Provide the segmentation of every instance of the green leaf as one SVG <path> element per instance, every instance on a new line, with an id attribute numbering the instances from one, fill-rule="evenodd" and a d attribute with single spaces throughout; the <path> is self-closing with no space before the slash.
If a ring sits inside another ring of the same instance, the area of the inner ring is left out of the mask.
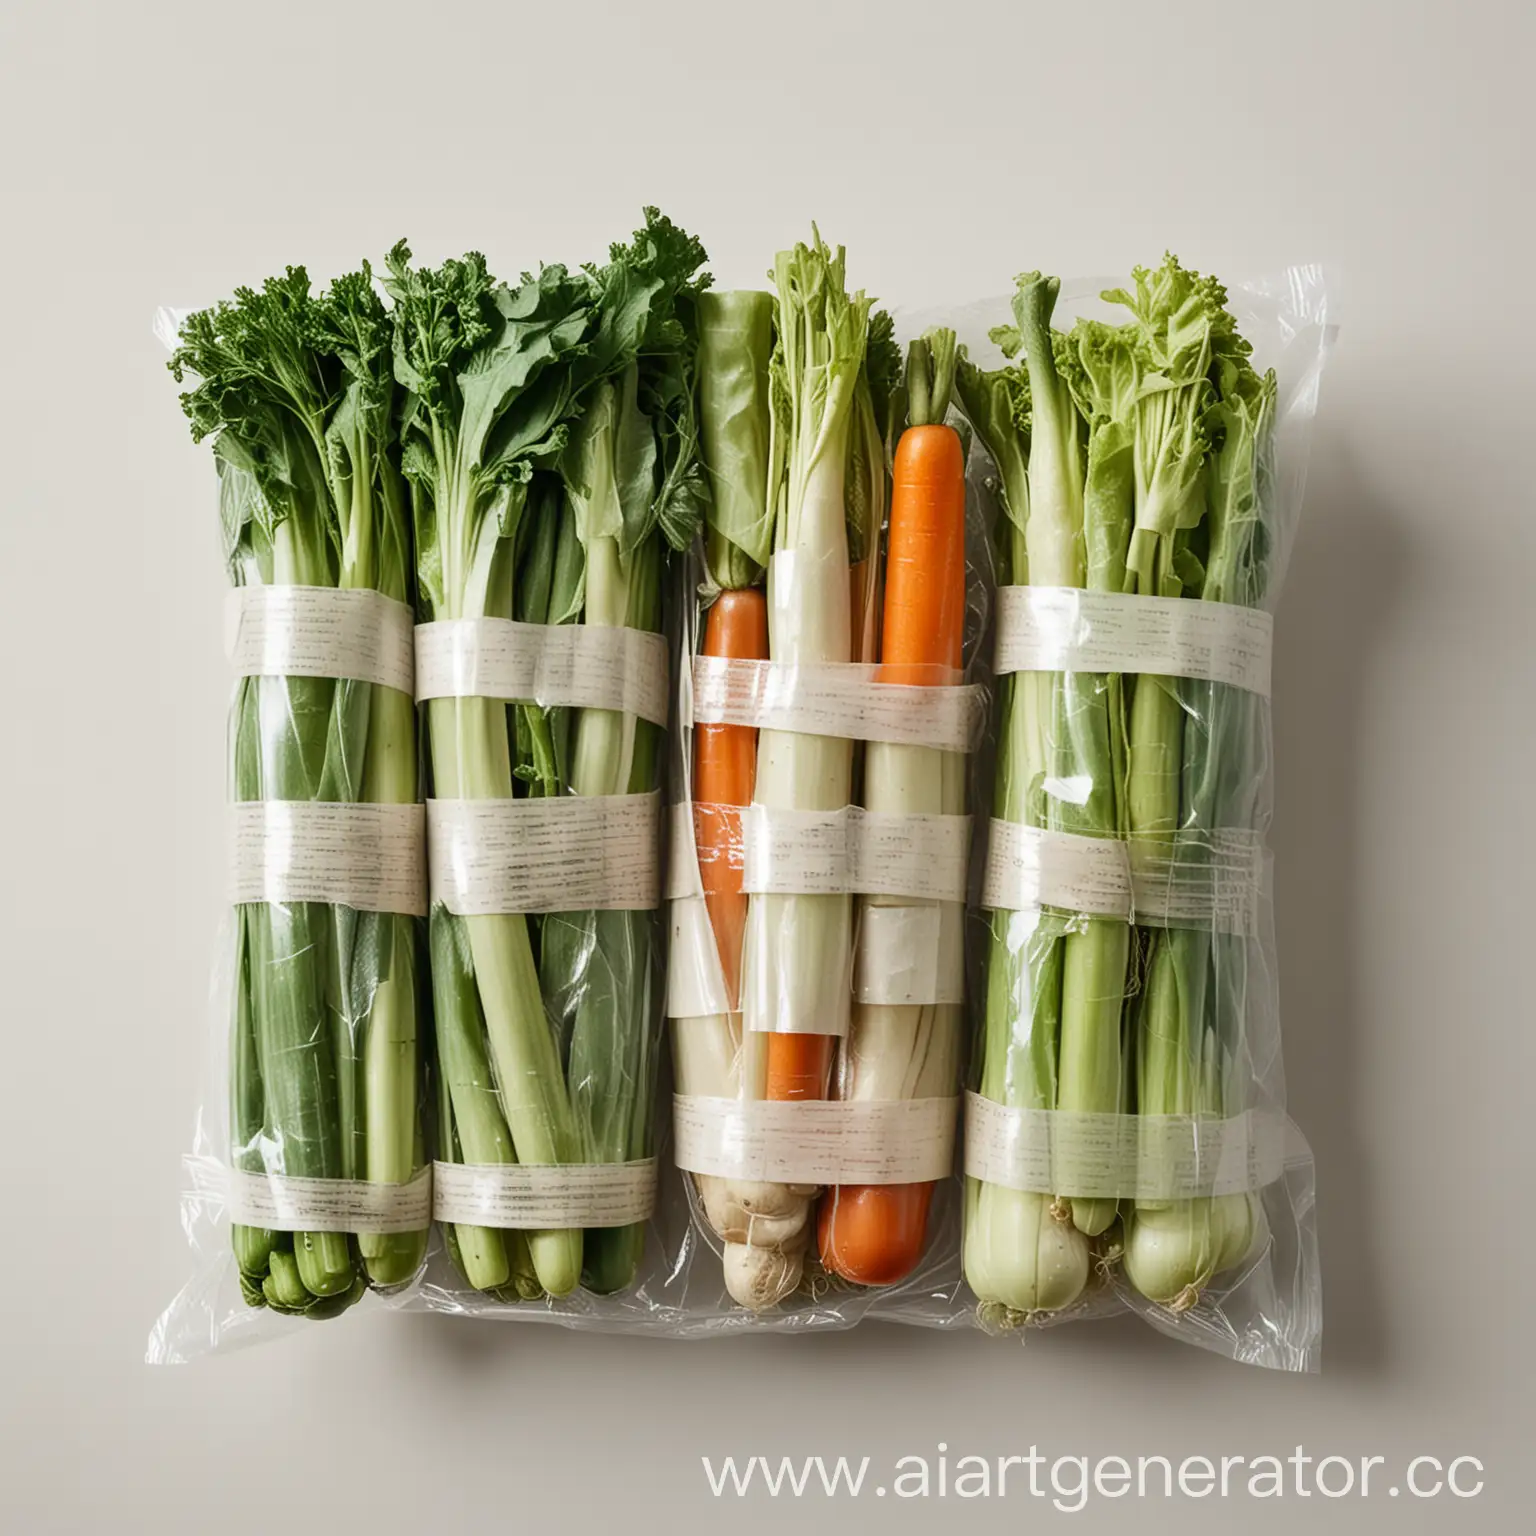
<path id="1" fill-rule="evenodd" d="M 872 409 L 883 436 L 894 440 L 892 413 L 894 403 L 903 386 L 903 356 L 896 340 L 893 317 L 885 309 L 871 312 L 865 359 L 865 373 L 868 383 Z"/>
<path id="2" fill-rule="evenodd" d="M 640 377 L 640 406 L 652 419 L 655 432 L 659 485 L 654 497 L 654 519 L 667 543 L 674 549 L 686 549 L 703 527 L 712 501 L 701 455 L 701 432 L 697 403 L 698 381 L 698 313 L 705 294 L 690 299 L 683 310 L 685 339 L 676 350 L 650 354 L 642 359 Z"/>
<path id="3" fill-rule="evenodd" d="M 572 400 L 572 382 L 562 373 L 552 374 L 538 390 L 529 387 L 552 362 L 568 354 L 579 360 L 591 313 L 590 298 L 583 285 L 558 266 L 550 266 L 515 289 L 498 288 L 492 295 L 493 322 L 490 340 L 470 354 L 457 378 L 464 406 L 459 431 L 461 461 L 466 467 L 495 474 L 499 469 L 513 470 L 567 416 Z"/>
<path id="4" fill-rule="evenodd" d="M 986 371 L 973 364 L 963 346 L 957 356 L 956 387 L 960 408 L 999 471 L 1001 496 L 1007 516 L 1022 536 L 1029 517 L 1028 453 L 1029 449 L 1029 405 L 1027 377 L 1015 367 Z"/>
<path id="5" fill-rule="evenodd" d="M 574 622 L 580 617 L 585 599 L 585 561 L 573 511 L 568 505 L 561 516 L 556 547 L 554 572 L 549 602 L 549 622 L 555 624 Z"/>
<path id="6" fill-rule="evenodd" d="M 1160 591 L 1181 580 L 1172 565 L 1174 535 L 1198 525 L 1205 506 L 1204 466 L 1211 443 L 1211 410 L 1215 396 L 1208 378 L 1217 356 L 1242 356 L 1246 348 L 1225 308 L 1225 291 L 1219 282 L 1183 268 L 1170 253 L 1158 270 L 1134 269 L 1135 294 L 1122 289 L 1107 291 L 1102 297 L 1131 309 L 1138 335 L 1137 344 L 1144 366 L 1134 411 L 1136 487 L 1135 527 L 1127 560 L 1127 583 L 1149 592 Z"/>
<path id="7" fill-rule="evenodd" d="M 828 463 L 846 468 L 855 397 L 860 387 L 871 303 L 862 291 L 849 295 L 846 284 L 846 252 L 826 245 L 813 224 L 813 243 L 801 243 L 777 256 L 774 271 L 777 338 L 771 366 L 775 437 L 783 439 L 782 461 L 787 480 L 784 508 L 785 530 L 776 536 L 776 547 L 797 547 L 807 488 Z"/>
<path id="8" fill-rule="evenodd" d="M 631 365 L 622 375 L 613 442 L 613 479 L 621 516 L 620 549 L 626 560 L 654 527 L 657 460 L 656 438 L 650 418 L 642 412 L 639 403 L 639 366 Z"/>
<path id="9" fill-rule="evenodd" d="M 585 548 L 598 538 L 619 539 L 625 524 L 616 476 L 616 447 L 623 399 L 619 387 L 609 380 L 594 390 L 563 455 L 560 466 L 569 504 L 573 511 L 577 535 Z"/>
<path id="10" fill-rule="evenodd" d="M 698 384 L 700 435 L 710 497 L 705 512 L 711 536 L 711 573 L 718 586 L 750 586 L 771 552 L 773 520 L 768 490 L 771 452 L 769 370 L 772 347 L 773 296 L 766 291 L 744 290 L 701 295 L 698 306 Z M 721 544 L 745 554 L 746 569 L 731 568 L 739 580 L 726 579 L 728 562 Z"/>

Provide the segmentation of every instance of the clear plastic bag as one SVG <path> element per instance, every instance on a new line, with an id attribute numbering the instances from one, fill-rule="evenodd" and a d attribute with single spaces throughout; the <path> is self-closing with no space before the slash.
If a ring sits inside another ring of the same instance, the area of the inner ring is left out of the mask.
<path id="1" fill-rule="evenodd" d="M 881 383 L 863 366 L 847 463 L 850 548 L 834 555 L 784 536 L 752 482 L 772 452 L 767 371 L 743 365 L 691 421 L 686 359 L 627 365 L 599 383 L 579 429 L 591 449 L 609 420 L 615 487 L 636 494 L 619 461 L 650 433 L 650 513 L 685 487 L 697 427 L 732 550 L 708 538 L 671 566 L 658 532 L 612 550 L 628 593 L 620 616 L 591 570 L 592 463 L 554 449 L 477 500 L 486 601 L 467 608 L 443 597 L 446 488 L 414 461 L 422 618 L 414 692 L 369 670 L 394 641 L 341 622 L 344 665 L 246 668 L 231 730 L 237 897 L 216 978 L 214 1083 L 201 1108 L 182 1212 L 198 1272 L 154 1330 L 150 1358 L 172 1361 L 362 1304 L 696 1338 L 734 1331 L 845 1328 L 867 1318 L 1005 1333 L 1131 1309 L 1171 1336 L 1270 1368 L 1316 1369 L 1321 1323 L 1311 1152 L 1285 1112 L 1266 836 L 1272 796 L 1266 633 L 1299 512 L 1319 374 L 1334 334 L 1323 273 L 1306 267 L 1229 290 L 1228 306 L 1260 369 L 1275 368 L 1241 549 L 1218 592 L 1202 590 L 1217 560 L 1176 516 L 1150 593 L 1116 605 L 1112 581 L 1014 580 L 1029 524 L 1009 532 L 1007 501 L 1047 474 L 965 407 L 947 418 L 967 441 L 962 666 L 909 662 L 898 676 L 881 650 L 889 447 L 905 408 L 885 335 Z M 220 456 L 226 531 L 239 582 L 332 586 L 345 537 L 302 570 L 258 547 L 271 495 L 233 441 Z M 418 720 L 431 799 L 432 913 L 382 894 L 402 872 L 402 833 L 377 826 L 418 796 L 398 763 Z M 770 794 L 732 798 L 700 782 L 701 732 L 729 756 L 738 725 L 787 743 Z M 762 295 L 724 295 L 701 309 L 700 352 L 720 358 L 772 339 Z M 975 362 L 1002 362 L 986 333 L 1011 317 L 1001 299 L 900 322 L 905 339 L 953 326 Z M 891 1270 L 863 1269 L 836 1234 L 872 1192 Z M 756 587 L 763 635 L 722 652 L 707 639 L 712 619 Z M 307 1001 L 288 1044 L 253 1021 L 275 996 L 272 978 Z M 273 1098 L 261 1040 L 313 1088 L 292 1114 Z M 599 301 L 548 268 L 537 294 L 591 323 Z M 1094 281 L 1062 290 L 1054 325 L 1107 314 Z M 677 1162 L 671 1167 L 662 1017 L 672 1017 Z M 438 1224 L 422 1266 L 428 1156 L 436 1156 Z M 847 600 L 833 643 L 800 627 Z M 982 743 L 974 694 L 991 683 L 993 735 Z M 283 882 L 319 864 L 326 878 L 295 896 Z M 969 1034 L 976 1043 L 967 1101 L 957 1098 Z M 949 1171 L 957 1117 L 969 1178 Z M 635 607 L 635 560 L 655 603 Z M 387 478 L 401 463 L 392 438 L 379 454 Z M 421 1045 L 436 1012 L 436 1073 Z M 416 278 L 391 262 L 397 302 Z M 1091 479 L 1094 422 L 1078 425 Z M 369 767 L 377 735 L 394 770 Z M 1106 556 L 1087 527 L 1084 565 Z"/>
<path id="2" fill-rule="evenodd" d="M 986 398 L 978 375 L 965 405 L 993 457 L 980 476 L 995 506 L 1005 581 L 1021 568 L 1038 587 L 999 591 L 997 780 L 979 931 L 978 1048 L 967 1120 L 966 1280 L 952 1305 L 891 1311 L 893 1319 L 1011 1330 L 1127 1306 L 1168 1334 L 1250 1363 L 1297 1371 L 1317 1368 L 1321 1315 L 1311 1152 L 1286 1118 L 1266 838 L 1272 799 L 1267 633 L 1299 513 L 1318 378 L 1334 333 L 1323 272 L 1301 268 L 1228 290 L 1227 306 L 1261 373 L 1240 373 L 1241 349 L 1224 334 L 1205 344 L 1231 367 L 1177 357 L 1178 329 L 1115 409 L 1111 350 L 1089 332 L 1081 345 L 1022 346 L 1010 398 Z M 1211 370 L 1224 386 L 1199 403 L 1211 439 L 1185 504 L 1162 521 L 1155 504 L 1169 461 L 1143 451 L 1160 427 L 1135 411 L 1175 413 L 1180 388 L 1203 397 Z M 1008 298 L 904 320 L 914 334 L 931 318 L 952 324 L 983 369 L 1005 361 L 987 332 L 1026 318 L 1044 294 L 1036 286 L 1016 313 Z M 1006 507 L 1076 474 L 1080 544 L 1063 548 Z M 1064 286 L 1055 305 L 1054 327 L 1127 317 L 1098 298 L 1111 281 Z M 1078 409 L 1065 471 L 1033 463 L 1054 428 L 1040 381 L 1056 379 L 1057 420 Z M 1146 282 L 1181 281 L 1167 266 Z M 1146 288 L 1130 299 L 1154 309 Z"/>
<path id="3" fill-rule="evenodd" d="M 425 878 L 410 679 L 410 581 L 397 461 L 381 417 L 360 426 L 361 398 L 376 382 L 359 359 L 318 340 L 308 345 L 310 375 L 327 397 L 308 436 L 281 400 L 249 384 L 232 358 L 245 331 L 268 323 L 271 313 L 325 315 L 332 295 L 311 296 L 302 271 L 191 320 L 162 313 L 158 327 L 196 388 L 184 399 L 198 436 L 214 431 L 224 552 L 232 578 L 227 642 L 238 679 L 229 728 L 232 904 L 213 985 L 213 1078 L 199 1114 L 181 1209 L 196 1259 L 196 1275 L 154 1327 L 148 1358 L 175 1362 L 303 1320 L 339 1316 L 371 1292 L 394 1293 L 413 1282 L 425 1254 L 430 1212 L 423 1114 L 426 1020 L 421 944 Z M 380 323 L 383 311 L 363 306 L 358 324 Z"/>
<path id="4" fill-rule="evenodd" d="M 962 438 L 927 392 L 949 367 L 924 351 L 907 381 L 924 395 L 915 417 L 935 458 L 940 502 L 911 501 L 930 521 L 885 527 L 890 478 L 915 472 L 895 441 L 903 418 L 901 359 L 885 324 L 843 293 L 842 254 L 817 243 L 779 257 L 776 294 L 719 294 L 706 318 L 701 417 L 717 502 L 694 560 L 680 683 L 682 727 L 675 737 L 669 996 L 676 1081 L 673 1130 L 695 1220 L 687 1283 L 699 1318 L 689 1329 L 849 1327 L 876 1302 L 952 1288 L 958 1203 L 951 1173 L 956 1094 L 964 1048 L 964 912 L 972 834 L 968 780 L 982 702 L 970 679 L 989 589 L 985 533 L 965 502 Z M 785 474 L 778 516 L 769 486 Z M 780 333 L 770 365 L 770 323 Z"/>
<path id="5" fill-rule="evenodd" d="M 660 788 L 668 697 L 664 624 L 673 543 L 686 542 L 694 523 L 691 323 L 703 248 L 651 209 L 631 245 L 612 247 L 607 265 L 573 271 L 550 265 L 512 287 L 494 280 L 477 256 L 430 269 L 393 254 L 387 287 L 395 303 L 397 365 L 419 382 L 403 424 L 421 593 L 417 681 L 431 781 L 427 820 L 432 886 L 430 940 L 436 1034 L 434 1207 L 443 1244 L 411 1304 L 447 1312 L 616 1322 L 638 1311 L 657 1259 L 650 1223 L 657 1181 L 656 1099 L 660 1041 Z"/>

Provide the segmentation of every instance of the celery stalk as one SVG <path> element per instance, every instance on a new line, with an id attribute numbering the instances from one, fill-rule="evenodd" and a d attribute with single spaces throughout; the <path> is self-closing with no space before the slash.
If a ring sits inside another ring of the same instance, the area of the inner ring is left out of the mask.
<path id="1" fill-rule="evenodd" d="M 1273 374 L 1261 381 L 1246 362 L 1247 346 L 1236 335 L 1221 286 L 1186 272 L 1170 257 L 1156 274 L 1137 271 L 1136 292 L 1109 295 L 1132 308 L 1164 387 L 1144 401 L 1137 417 L 1137 521 L 1142 550 L 1131 566 L 1140 590 L 1183 593 L 1190 599 L 1255 604 L 1262 600 L 1265 576 L 1262 480 L 1274 394 Z M 1255 696 L 1216 682 L 1142 678 L 1136 682 L 1131 745 L 1131 835 L 1157 841 L 1181 831 L 1178 858 L 1193 865 L 1211 856 L 1203 838 L 1221 829 L 1261 829 L 1257 794 L 1265 766 L 1252 755 L 1261 737 Z M 1243 1051 L 1247 938 L 1207 928 L 1151 930 L 1148 972 L 1138 1013 L 1137 1086 L 1139 1113 L 1226 1116 L 1243 1107 L 1229 1081 Z M 1194 1305 L 1215 1275 L 1246 1257 L 1257 1226 L 1252 1197 L 1237 1195 L 1207 1199 L 1137 1202 L 1126 1218 L 1125 1270 L 1131 1284 L 1147 1298 L 1178 1312 Z M 1207 538 L 1204 568 L 1191 559 L 1184 538 L 1203 518 Z"/>
<path id="2" fill-rule="evenodd" d="M 1057 368 L 1051 319 L 1059 284 L 1033 273 L 1020 278 L 1014 305 L 1034 413 L 1029 456 L 1030 506 L 1025 532 L 1031 582 L 1042 585 L 1103 586 L 1115 554 L 1113 538 L 1088 540 L 1080 418 L 1069 387 Z M 1121 1105 L 1122 1021 L 1129 954 L 1129 926 L 1121 920 L 1078 914 L 1066 925 L 1056 1108 L 1080 1112 L 1113 1112 Z M 1050 678 L 1048 773 L 1043 785 L 1046 827 L 1079 835 L 1114 837 L 1119 832 L 1119 786 L 1117 779 L 1118 694 L 1108 677 L 1066 672 Z M 1073 1222 L 1086 1236 L 1099 1236 L 1116 1217 L 1115 1200 L 1070 1198 Z"/>

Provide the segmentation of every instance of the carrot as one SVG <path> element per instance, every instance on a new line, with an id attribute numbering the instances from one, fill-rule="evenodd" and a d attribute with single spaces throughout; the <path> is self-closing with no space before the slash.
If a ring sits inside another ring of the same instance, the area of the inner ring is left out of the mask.
<path id="1" fill-rule="evenodd" d="M 942 423 L 910 426 L 900 440 L 895 458 L 885 583 L 880 682 L 925 686 L 952 681 L 961 665 L 966 600 L 964 546 L 965 496 L 963 451 L 957 432 Z M 833 1189 L 823 1201 L 818 1223 L 818 1245 L 824 1266 L 847 1280 L 866 1285 L 890 1284 L 911 1272 L 921 1257 L 934 1185 L 926 1184 L 845 1186 Z"/>
<path id="2" fill-rule="evenodd" d="M 706 906 L 733 1009 L 737 1006 L 748 898 L 742 890 L 741 827 L 738 808 L 751 803 L 755 778 L 757 732 L 753 727 L 700 723 L 694 729 L 694 765 L 695 837 Z M 763 590 L 753 587 L 721 591 L 708 611 L 703 649 L 704 655 L 759 660 L 768 656 L 767 607 Z"/>
<path id="3" fill-rule="evenodd" d="M 934 1184 L 840 1186 L 822 1200 L 818 1220 L 818 1248 L 824 1268 L 853 1283 L 869 1286 L 890 1285 L 906 1277 L 921 1259 Z"/>
<path id="4" fill-rule="evenodd" d="M 879 676 L 882 682 L 924 685 L 950 681 L 961 666 L 965 609 L 964 520 L 965 489 L 963 452 L 958 434 L 947 425 L 910 426 L 899 441 L 894 468 Z"/>
<path id="5" fill-rule="evenodd" d="M 826 1098 L 835 1037 L 826 1035 L 777 1032 L 768 1036 L 766 1056 L 767 1068 L 765 1098 L 772 1101 L 820 1100 Z"/>

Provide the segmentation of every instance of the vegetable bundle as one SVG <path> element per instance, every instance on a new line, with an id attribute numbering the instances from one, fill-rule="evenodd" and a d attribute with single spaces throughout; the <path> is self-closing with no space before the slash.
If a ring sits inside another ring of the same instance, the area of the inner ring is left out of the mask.
<path id="1" fill-rule="evenodd" d="M 964 480 L 960 437 L 943 422 L 954 363 L 953 333 L 915 344 L 912 368 L 913 427 L 901 439 L 882 613 L 879 552 L 889 484 L 888 423 L 900 420 L 899 359 L 888 320 L 845 286 L 844 257 L 819 237 L 777 257 L 774 291 L 707 294 L 701 304 L 700 421 L 714 499 L 706 517 L 702 657 L 775 662 L 789 699 L 800 671 L 884 660 L 873 676 L 884 683 L 933 686 L 958 682 L 965 609 Z M 964 756 L 922 746 L 871 741 L 862 752 L 849 736 L 701 721 L 692 729 L 693 844 L 728 1010 L 678 1019 L 673 1041 L 679 1092 L 686 1097 L 786 1103 L 948 1097 L 954 1090 L 960 1031 L 959 1003 L 851 1003 L 858 936 L 871 907 L 938 910 L 935 901 L 797 888 L 793 873 L 777 888 L 744 890 L 744 807 L 759 808 L 790 828 L 802 814 L 834 815 L 859 802 L 880 814 L 959 815 L 964 809 Z M 819 1185 L 697 1173 L 704 1216 L 724 1245 L 725 1288 L 740 1305 L 762 1312 L 800 1286 Z M 851 1283 L 886 1285 L 908 1274 L 922 1255 L 932 1184 L 835 1186 L 823 1199 L 816 1231 L 823 1268 Z"/>
<path id="2" fill-rule="evenodd" d="M 703 248 L 652 209 L 645 228 L 597 269 L 546 266 L 514 287 L 493 280 L 478 254 L 431 269 L 413 266 L 403 245 L 391 253 L 386 287 L 395 304 L 395 374 L 407 394 L 401 467 L 410 486 L 423 617 L 660 629 L 668 546 L 686 545 L 697 526 L 703 500 L 693 424 L 691 307 L 702 285 Z M 438 1046 L 439 1158 L 483 1166 L 622 1163 L 652 1154 L 660 976 L 653 914 L 631 910 L 457 915 L 435 902 L 429 923 Z M 474 697 L 431 699 L 426 712 L 434 796 L 459 801 L 627 795 L 656 787 L 660 760 L 656 727 L 627 713 Z M 512 1298 L 622 1289 L 634 1277 L 644 1226 L 523 1230 L 454 1223 L 446 1229 L 455 1261 L 472 1287 Z"/>
<path id="3" fill-rule="evenodd" d="M 777 257 L 771 328 L 765 294 L 721 295 L 706 313 L 702 416 L 717 492 L 708 538 L 710 574 L 723 588 L 706 621 L 703 653 L 797 664 L 848 663 L 855 655 L 849 515 L 864 519 L 855 529 L 855 552 L 868 543 L 868 518 L 881 504 L 847 496 L 851 436 L 859 402 L 869 325 L 869 300 L 846 292 L 843 257 L 817 238 Z M 706 724 L 695 739 L 695 799 L 704 809 L 695 829 L 711 920 L 730 992 L 742 1011 L 683 1021 L 674 1035 L 680 1092 L 787 1101 L 825 1098 L 835 1040 L 844 1031 L 849 1001 L 853 911 L 849 895 L 741 894 L 739 824 L 717 809 L 752 804 L 791 810 L 839 811 L 852 797 L 853 743 L 846 738 Z M 815 1186 L 733 1181 L 701 1174 L 698 1186 L 710 1224 L 725 1243 L 725 1280 L 732 1297 L 754 1310 L 772 1306 L 800 1284 Z M 747 403 L 751 434 L 733 427 L 732 391 Z M 751 501 L 723 487 L 733 469 Z"/>
<path id="4" fill-rule="evenodd" d="M 1254 605 L 1263 597 L 1266 537 L 1263 482 L 1276 384 L 1254 373 L 1218 283 L 1186 271 L 1170 256 L 1156 272 L 1137 269 L 1136 290 L 1105 293 L 1133 316 L 1119 327 L 1081 318 L 1066 334 L 1050 327 L 1059 284 L 1034 272 L 1018 279 L 1013 325 L 991 333 L 1013 364 L 989 374 L 962 360 L 959 387 L 965 411 L 996 464 L 1005 519 L 998 544 L 1005 582 Z M 1200 916 L 1142 924 L 1044 905 L 992 912 L 977 1086 L 981 1096 L 1014 1109 L 1223 1119 L 1243 1110 L 1249 1077 L 1245 1040 L 1249 938 Z M 1128 841 L 1131 867 L 1157 883 L 1199 885 L 1226 838 L 1263 831 L 1258 797 L 1267 769 L 1259 696 L 1220 681 L 1142 675 L 1020 671 L 1001 678 L 996 816 L 1045 831 Z M 1088 1289 L 1093 1255 L 1108 1269 L 1122 1255 L 1128 1284 L 1155 1304 L 1187 1310 L 1214 1276 L 1247 1260 L 1258 1238 L 1258 1204 L 1250 1192 L 1199 1200 L 1115 1199 L 1017 1188 L 968 1178 L 964 1273 L 983 1303 L 1022 1316 L 1070 1308 Z"/>
<path id="5" fill-rule="evenodd" d="M 1166 260 L 1102 297 L 1115 319 L 1063 319 L 1057 279 L 1022 275 L 990 370 L 967 356 L 963 312 L 909 327 L 907 351 L 819 234 L 776 257 L 769 291 L 712 291 L 699 242 L 653 210 L 601 263 L 497 279 L 479 254 L 426 267 L 405 247 L 315 292 L 302 268 L 180 321 L 172 365 L 195 440 L 213 439 L 230 594 L 232 1003 L 218 1022 L 227 1114 L 201 1114 L 183 1219 L 194 1246 L 218 1251 L 157 1325 L 151 1358 L 187 1358 L 273 1314 L 331 1318 L 375 1290 L 405 1307 L 515 1315 L 521 1302 L 581 1323 L 689 1335 L 739 1326 L 846 1326 L 862 1317 L 1006 1328 L 1128 1305 L 1160 1328 L 1241 1358 L 1307 1369 L 1318 1336 L 1310 1156 L 1284 1117 L 1263 842 L 1270 812 L 1269 611 L 1299 490 L 1291 437 L 1316 395 L 1256 371 L 1221 284 Z M 967 932 L 977 646 L 997 612 L 992 816 L 978 922 Z M 1249 335 L 1325 355 L 1321 289 L 1312 271 L 1239 296 Z M 673 1016 L 675 1150 L 681 1184 L 656 1159 L 662 1016 Z M 957 1093 L 969 985 L 978 1001 L 971 1095 Z M 963 1100 L 967 1175 L 942 1200 Z M 674 840 L 664 861 L 659 822 L 667 757 Z M 996 480 L 966 479 L 971 444 L 984 447 Z M 664 868 L 673 946 L 660 942 Z M 444 1240 L 428 1266 L 429 1212 Z"/>
<path id="6" fill-rule="evenodd" d="M 402 604 L 410 597 L 411 575 L 390 355 L 390 323 L 365 267 L 315 296 L 302 267 L 185 320 L 171 367 L 178 381 L 191 373 L 199 382 L 181 398 L 196 441 L 213 434 L 225 552 L 235 585 L 374 591 Z M 236 1169 L 301 1178 L 404 1184 L 423 1164 L 416 918 L 307 901 L 238 904 L 230 1060 L 230 1155 Z M 399 689 L 349 678 L 255 675 L 241 678 L 233 711 L 231 747 L 234 800 L 414 805 L 417 793 L 413 702 Z M 247 1303 L 318 1318 L 346 1309 L 369 1285 L 389 1289 L 412 1279 L 424 1256 L 426 1232 L 279 1231 L 236 1223 L 232 1242 Z"/>

